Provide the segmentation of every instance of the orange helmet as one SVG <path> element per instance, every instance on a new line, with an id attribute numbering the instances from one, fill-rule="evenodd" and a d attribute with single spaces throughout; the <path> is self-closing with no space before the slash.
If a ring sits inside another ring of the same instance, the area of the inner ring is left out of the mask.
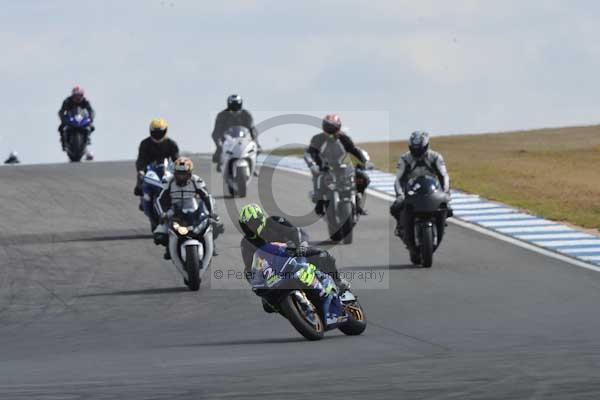
<path id="1" fill-rule="evenodd" d="M 193 162 L 189 158 L 185 157 L 180 157 L 175 161 L 174 168 L 174 175 L 175 183 L 180 186 L 184 186 L 192 178 L 193 166 Z"/>

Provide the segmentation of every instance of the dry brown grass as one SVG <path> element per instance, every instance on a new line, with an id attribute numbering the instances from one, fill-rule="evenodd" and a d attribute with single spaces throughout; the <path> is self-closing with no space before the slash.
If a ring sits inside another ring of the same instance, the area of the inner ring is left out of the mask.
<path id="1" fill-rule="evenodd" d="M 443 153 L 450 172 L 453 188 L 479 194 L 486 198 L 513 205 L 549 219 L 570 222 L 577 225 L 596 229 L 600 228 L 600 126 L 562 128 L 492 134 L 435 137 L 431 139 L 432 148 Z M 393 172 L 398 157 L 406 148 L 406 142 L 368 143 L 360 144 L 370 153 L 378 168 Z"/>
<path id="2" fill-rule="evenodd" d="M 600 126 L 549 129 L 491 134 L 432 137 L 431 147 L 443 154 L 451 175 L 452 188 L 478 194 L 486 198 L 503 202 L 549 219 L 569 222 L 583 227 L 600 229 Z M 368 151 L 377 168 L 393 172 L 399 155 L 407 149 L 406 141 L 387 143 L 363 143 L 359 145 Z M 292 155 L 298 151 L 286 151 Z"/>

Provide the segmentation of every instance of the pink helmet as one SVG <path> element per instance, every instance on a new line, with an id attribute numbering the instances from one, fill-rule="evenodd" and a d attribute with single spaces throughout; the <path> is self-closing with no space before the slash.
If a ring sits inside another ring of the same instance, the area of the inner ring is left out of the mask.
<path id="1" fill-rule="evenodd" d="M 329 134 L 336 134 L 340 132 L 342 125 L 341 119 L 338 115 L 334 114 L 328 114 L 323 118 L 322 125 L 323 131 Z"/>
<path id="2" fill-rule="evenodd" d="M 73 99 L 77 102 L 79 102 L 83 100 L 84 96 L 84 91 L 81 87 L 80 85 L 75 85 L 77 86 L 74 86 L 71 92 L 71 95 Z"/>

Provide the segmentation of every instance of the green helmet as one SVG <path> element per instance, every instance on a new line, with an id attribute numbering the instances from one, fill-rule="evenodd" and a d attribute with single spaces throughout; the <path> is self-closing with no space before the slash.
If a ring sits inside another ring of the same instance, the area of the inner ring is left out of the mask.
<path id="1" fill-rule="evenodd" d="M 242 207 L 240 211 L 239 224 L 245 235 L 254 238 L 260 235 L 266 224 L 266 216 L 264 212 L 260 206 L 256 204 L 249 204 Z"/>

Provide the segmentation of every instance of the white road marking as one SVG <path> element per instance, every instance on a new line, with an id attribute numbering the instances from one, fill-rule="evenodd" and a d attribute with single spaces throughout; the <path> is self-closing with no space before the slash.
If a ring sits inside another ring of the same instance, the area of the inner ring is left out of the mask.
<path id="1" fill-rule="evenodd" d="M 472 216 L 481 215 L 500 214 L 504 214 L 515 213 L 518 211 L 512 209 L 498 206 L 500 207 L 490 209 L 482 210 L 455 210 L 455 214 L 458 216 Z"/>
<path id="2" fill-rule="evenodd" d="M 535 218 L 530 215 L 526 214 L 514 213 L 508 213 L 504 214 L 498 214 L 479 216 L 464 216 L 463 219 L 474 222 L 486 221 L 501 220 L 507 220 L 511 219 L 515 220 L 522 219 L 528 219 Z"/>
<path id="3" fill-rule="evenodd" d="M 495 208 L 499 206 L 498 204 L 484 202 L 480 202 L 482 203 L 472 204 L 458 205 L 452 208 L 456 210 L 481 210 L 486 209 Z"/>
<path id="4" fill-rule="evenodd" d="M 453 199 L 456 198 L 480 198 L 480 196 L 471 194 L 461 193 L 451 191 L 451 195 Z"/>
<path id="5" fill-rule="evenodd" d="M 596 255 L 598 256 L 581 256 L 582 259 L 590 261 L 600 261 L 600 255 Z"/>
<path id="6" fill-rule="evenodd" d="M 501 221 L 484 221 L 479 224 L 488 227 L 528 227 L 538 225 L 547 225 L 548 221 L 541 219 L 533 219 L 529 220 Z"/>
<path id="7" fill-rule="evenodd" d="M 482 201 L 479 197 L 476 197 L 472 198 L 453 198 L 450 203 L 450 204 L 454 205 L 456 204 L 473 203 L 477 203 Z"/>
<path id="8" fill-rule="evenodd" d="M 556 249 L 557 251 L 568 254 L 586 254 L 584 253 L 591 254 L 599 254 L 600 256 L 600 247 L 585 247 L 583 248 L 560 248 Z"/>
<path id="9" fill-rule="evenodd" d="M 566 227 L 555 223 L 548 222 L 548 226 L 538 226 L 522 227 L 500 228 L 496 230 L 500 232 L 506 234 L 510 234 L 538 232 L 545 232 L 560 231 L 569 230 Z"/>
<path id="10" fill-rule="evenodd" d="M 574 239 L 572 240 L 562 240 L 535 242 L 533 243 L 541 246 L 550 247 L 560 247 L 577 246 L 596 245 L 600 245 L 600 239 Z"/>
<path id="11" fill-rule="evenodd" d="M 542 234 L 534 234 L 516 235 L 516 237 L 522 240 L 540 240 L 549 239 L 547 240 L 556 239 L 560 239 L 583 238 L 594 238 L 594 236 L 588 234 L 582 233 L 576 232 L 578 233 L 564 233 Z"/>

